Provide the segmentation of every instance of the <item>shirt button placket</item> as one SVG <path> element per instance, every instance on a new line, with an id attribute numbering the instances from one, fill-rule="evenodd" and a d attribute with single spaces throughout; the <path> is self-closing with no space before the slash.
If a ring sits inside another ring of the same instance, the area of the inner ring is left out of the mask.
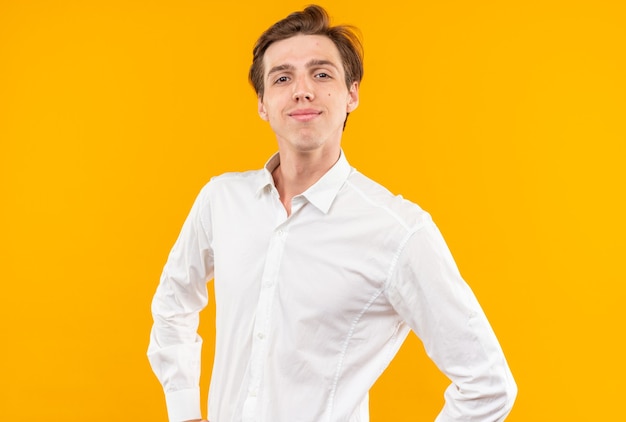
<path id="1" fill-rule="evenodd" d="M 279 226 L 275 231 L 268 248 L 262 279 L 253 333 L 249 377 L 248 394 L 243 407 L 243 422 L 249 422 L 258 421 L 258 393 L 260 389 L 263 373 L 263 366 L 266 359 L 268 347 L 268 339 L 271 329 L 271 311 L 276 289 L 280 265 L 287 235 L 286 227 Z"/>

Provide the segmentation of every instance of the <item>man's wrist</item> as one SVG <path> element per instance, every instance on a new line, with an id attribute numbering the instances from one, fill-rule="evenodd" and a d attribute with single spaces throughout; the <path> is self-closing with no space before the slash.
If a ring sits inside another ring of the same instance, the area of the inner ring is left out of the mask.
<path id="1" fill-rule="evenodd" d="M 169 421 L 203 421 L 202 416 L 200 402 L 200 391 L 199 387 L 187 389 L 167 392 L 165 394 Z"/>

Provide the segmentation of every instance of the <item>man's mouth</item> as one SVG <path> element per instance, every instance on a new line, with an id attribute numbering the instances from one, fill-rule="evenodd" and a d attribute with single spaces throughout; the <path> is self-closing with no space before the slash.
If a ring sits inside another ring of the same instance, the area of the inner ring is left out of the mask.
<path id="1" fill-rule="evenodd" d="M 299 110 L 295 110 L 287 114 L 296 120 L 304 122 L 312 120 L 319 116 L 322 112 L 314 109 L 301 109 Z"/>

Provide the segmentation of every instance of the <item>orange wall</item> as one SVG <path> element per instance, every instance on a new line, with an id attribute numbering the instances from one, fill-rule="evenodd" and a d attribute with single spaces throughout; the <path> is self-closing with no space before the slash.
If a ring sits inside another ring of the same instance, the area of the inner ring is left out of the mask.
<path id="1" fill-rule="evenodd" d="M 162 392 L 145 359 L 150 324 L 149 304 L 167 254 L 197 191 L 213 174 L 260 167 L 276 147 L 271 131 L 257 116 L 254 94 L 245 81 L 253 42 L 264 28 L 307 2 L 281 1 L 278 6 L 262 2 L 156 1 L 1 1 L 0 8 L 0 251 L 2 287 L 0 298 L 0 406 L 3 420 L 24 421 L 42 417 L 52 421 L 166 421 Z M 362 28 L 366 50 L 366 69 L 359 108 L 350 118 L 343 146 L 352 165 L 431 212 L 444 234 L 464 276 L 476 291 L 504 347 L 521 392 L 510 421 L 592 421 L 619 416 L 624 376 L 624 283 L 626 104 L 626 15 L 623 1 L 377 1 L 325 2 L 338 23 L 352 23 Z M 372 421 L 431 421 L 440 408 L 445 381 L 426 358 L 418 341 L 412 336 L 371 394 Z M 210 374 L 211 337 L 210 307 L 201 328 L 206 339 L 205 386 Z"/>

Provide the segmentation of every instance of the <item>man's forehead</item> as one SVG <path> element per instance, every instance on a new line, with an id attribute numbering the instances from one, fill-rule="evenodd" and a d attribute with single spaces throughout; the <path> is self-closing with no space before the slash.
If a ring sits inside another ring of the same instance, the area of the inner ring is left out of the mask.
<path id="1" fill-rule="evenodd" d="M 264 57 L 265 73 L 274 67 L 287 65 L 294 66 L 305 66 L 308 64 L 316 62 L 327 62 L 341 69 L 341 58 L 338 49 L 331 39 L 323 35 L 303 35 L 299 34 L 289 38 L 272 43 L 265 52 Z"/>

